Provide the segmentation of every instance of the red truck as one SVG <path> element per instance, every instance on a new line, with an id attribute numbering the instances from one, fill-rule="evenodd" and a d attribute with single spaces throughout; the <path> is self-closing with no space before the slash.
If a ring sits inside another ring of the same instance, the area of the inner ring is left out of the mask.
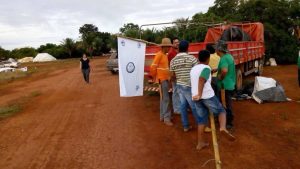
<path id="1" fill-rule="evenodd" d="M 228 37 L 233 39 L 229 39 L 228 38 L 226 42 L 228 46 L 229 53 L 234 57 L 236 68 L 236 73 L 237 77 L 236 88 L 241 89 L 242 87 L 243 77 L 248 75 L 254 73 L 261 75 L 263 70 L 263 62 L 265 53 L 264 38 L 264 28 L 262 23 L 256 22 L 254 23 L 236 23 L 220 25 L 214 27 L 208 28 L 204 42 L 194 43 L 190 43 L 188 53 L 197 57 L 199 51 L 205 49 L 207 43 L 214 44 L 220 39 Z M 150 66 L 156 53 L 160 50 L 160 46 L 150 45 L 146 45 L 145 68 L 145 75 L 146 79 L 149 74 Z M 238 38 L 234 39 L 236 37 L 236 30 L 241 30 L 242 36 L 246 36 L 249 38 Z M 148 86 L 144 88 L 147 91 L 153 91 L 158 89 L 156 89 Z"/>

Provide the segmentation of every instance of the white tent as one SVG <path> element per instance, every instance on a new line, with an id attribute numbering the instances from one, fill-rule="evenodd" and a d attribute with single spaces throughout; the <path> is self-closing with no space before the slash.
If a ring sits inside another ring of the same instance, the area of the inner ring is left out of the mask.
<path id="1" fill-rule="evenodd" d="M 6 61 L 13 62 L 17 62 L 15 59 L 11 58 L 10 58 Z"/>
<path id="2" fill-rule="evenodd" d="M 33 62 L 41 62 L 54 61 L 57 59 L 51 55 L 47 53 L 39 53 L 33 60 Z"/>

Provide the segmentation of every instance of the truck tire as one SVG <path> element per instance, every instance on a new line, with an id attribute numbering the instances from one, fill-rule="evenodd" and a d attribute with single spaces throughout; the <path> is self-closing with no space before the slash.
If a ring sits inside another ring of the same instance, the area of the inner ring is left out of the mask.
<path id="1" fill-rule="evenodd" d="M 242 71 L 239 69 L 237 69 L 236 72 L 236 90 L 241 90 L 242 89 L 243 79 Z"/>
<path id="2" fill-rule="evenodd" d="M 263 60 L 260 60 L 259 63 L 257 75 L 261 76 L 263 72 L 263 67 L 264 63 Z"/>
<path id="3" fill-rule="evenodd" d="M 113 74 L 117 74 L 118 72 L 114 70 L 111 70 L 112 75 Z"/>

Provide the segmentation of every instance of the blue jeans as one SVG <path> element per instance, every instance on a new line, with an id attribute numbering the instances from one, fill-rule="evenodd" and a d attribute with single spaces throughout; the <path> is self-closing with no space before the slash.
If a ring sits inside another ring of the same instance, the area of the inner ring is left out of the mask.
<path id="1" fill-rule="evenodd" d="M 168 80 L 163 80 L 165 81 L 162 81 L 160 85 L 161 87 L 161 91 L 160 108 L 160 120 L 163 121 L 167 122 L 171 121 L 171 115 L 170 104 L 169 106 L 170 102 L 169 94 L 168 92 L 169 88 L 169 84 Z"/>
<path id="2" fill-rule="evenodd" d="M 226 112 L 222 105 L 216 96 L 214 96 L 208 99 L 202 99 L 198 101 L 194 101 L 197 113 L 199 116 L 201 120 L 199 123 L 202 124 L 206 124 L 208 123 L 208 119 L 209 111 L 213 113 L 215 115 L 219 115 L 221 113 L 226 113 Z"/>
<path id="3" fill-rule="evenodd" d="M 180 99 L 179 95 L 178 86 L 176 83 L 177 82 L 172 82 L 173 93 L 172 94 L 172 99 L 173 111 L 179 113 L 180 113 Z"/>
<path id="4" fill-rule="evenodd" d="M 179 93 L 180 99 L 180 109 L 182 124 L 184 128 L 189 128 L 188 111 L 187 113 L 188 104 L 191 107 L 192 111 L 192 113 L 195 119 L 197 124 L 201 121 L 199 116 L 197 114 L 194 102 L 192 100 L 191 87 L 180 85 L 178 84 Z"/>

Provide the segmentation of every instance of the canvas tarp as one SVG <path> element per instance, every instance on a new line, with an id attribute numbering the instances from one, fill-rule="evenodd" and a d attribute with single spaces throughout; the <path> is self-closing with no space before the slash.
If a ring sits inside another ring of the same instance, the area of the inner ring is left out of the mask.
<path id="1" fill-rule="evenodd" d="M 204 42 L 211 43 L 216 43 L 220 38 L 225 30 L 227 30 L 229 27 L 234 26 L 241 28 L 242 30 L 243 31 L 249 35 L 252 41 L 263 42 L 264 42 L 264 28 L 262 23 L 257 22 L 255 23 L 236 24 L 224 25 L 220 26 L 211 28 L 208 29 Z"/>
<path id="2" fill-rule="evenodd" d="M 47 53 L 39 53 L 33 60 L 33 62 L 41 62 L 54 61 L 57 59 L 51 55 Z"/>
<path id="3" fill-rule="evenodd" d="M 252 94 L 252 98 L 259 103 L 268 102 L 278 102 L 287 101 L 287 98 L 284 91 L 283 87 L 279 84 L 273 79 L 259 76 L 258 75 L 255 79 L 254 89 Z"/>

